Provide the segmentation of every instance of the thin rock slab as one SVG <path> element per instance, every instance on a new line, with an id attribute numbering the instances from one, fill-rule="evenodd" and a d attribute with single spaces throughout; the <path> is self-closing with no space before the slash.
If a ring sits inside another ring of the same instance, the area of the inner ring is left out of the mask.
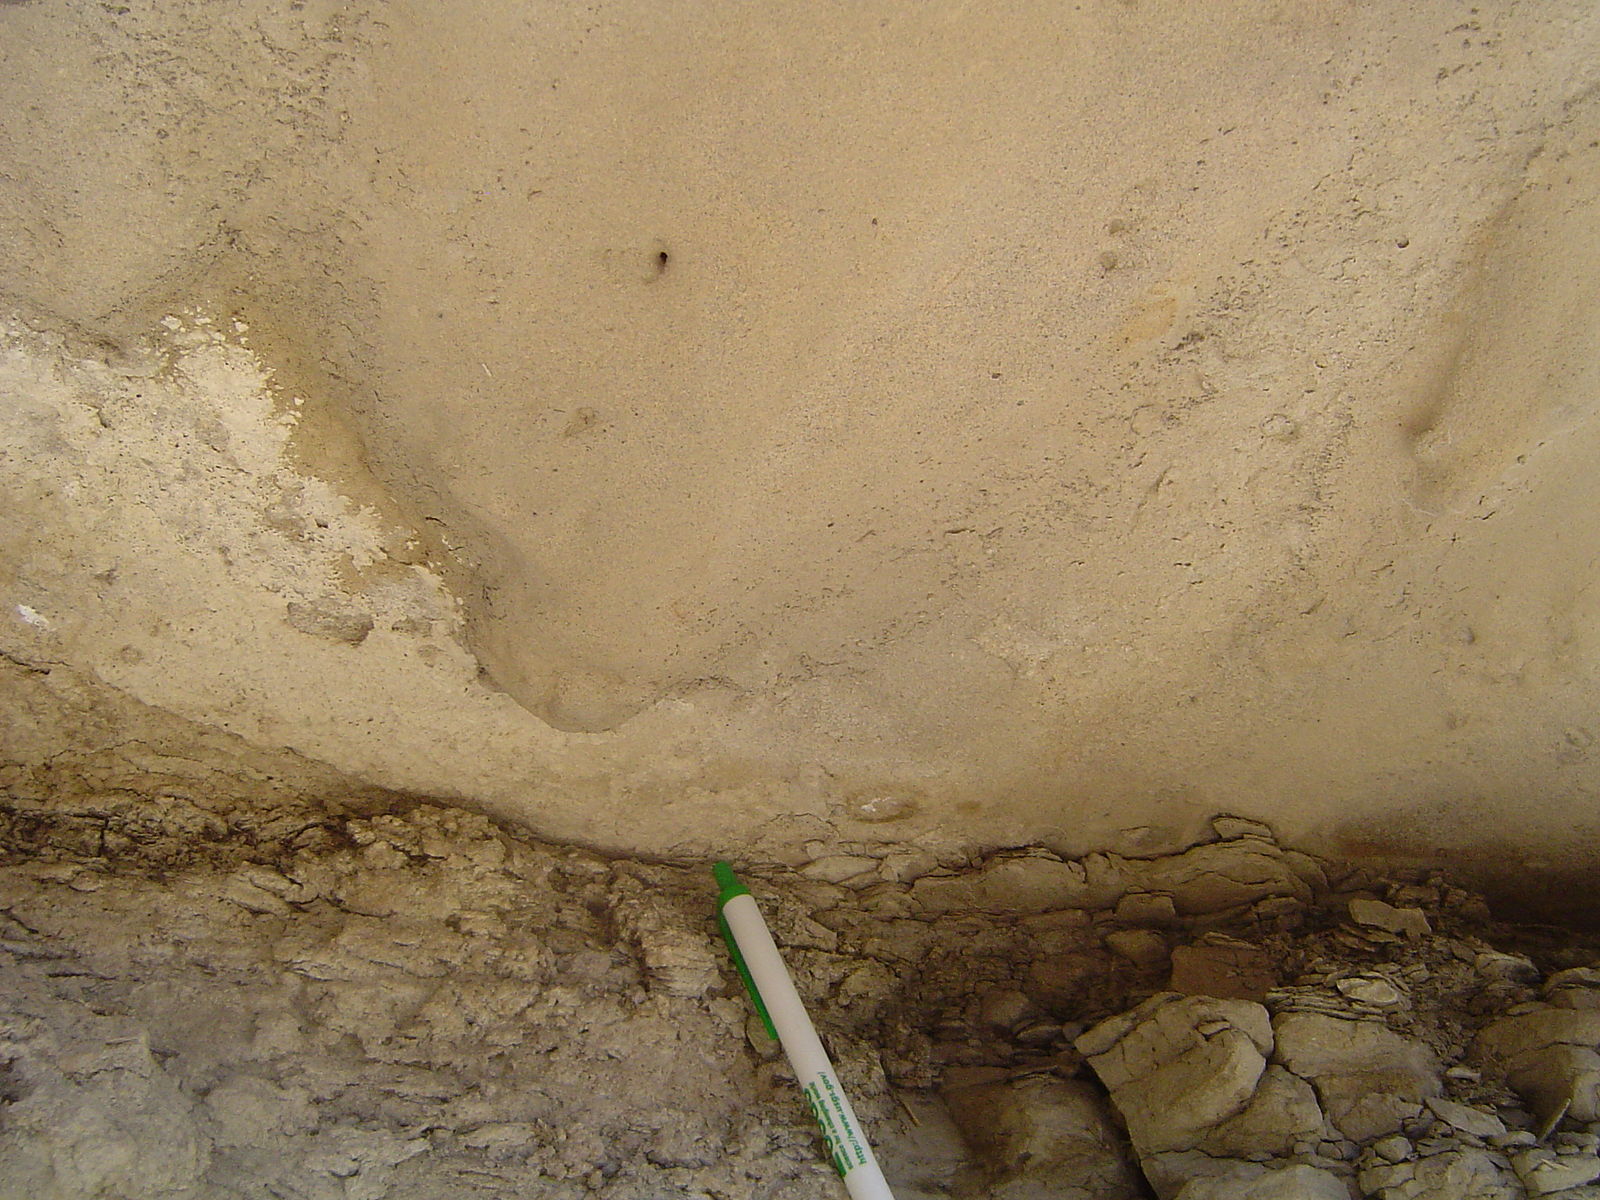
<path id="1" fill-rule="evenodd" d="M 1436 1117 L 1460 1132 L 1485 1139 L 1505 1135 L 1508 1131 L 1503 1121 L 1495 1114 L 1440 1097 L 1431 1097 L 1426 1100 L 1426 1104 Z"/>
<path id="2" fill-rule="evenodd" d="M 1594 1153 L 1560 1154 L 1542 1146 L 1533 1147 L 1513 1153 L 1511 1157 L 1512 1166 L 1530 1195 L 1536 1197 L 1558 1194 L 1568 1189 L 1592 1183 L 1600 1177 L 1600 1160 Z"/>
<path id="3" fill-rule="evenodd" d="M 1410 938 L 1421 938 L 1432 934 L 1431 926 L 1424 912 L 1417 907 L 1397 907 L 1378 900 L 1366 898 L 1356 898 L 1349 901 L 1348 910 L 1352 921 L 1362 926 L 1379 929 Z"/>

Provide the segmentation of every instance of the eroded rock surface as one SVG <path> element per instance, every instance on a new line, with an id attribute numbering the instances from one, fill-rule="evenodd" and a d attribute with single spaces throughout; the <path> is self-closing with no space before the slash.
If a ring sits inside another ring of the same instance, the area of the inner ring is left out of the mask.
<path id="1" fill-rule="evenodd" d="M 0 1189 L 5 1200 L 196 1200 L 273 1194 L 319 1200 L 598 1195 L 618 1200 L 716 1194 L 799 1200 L 831 1185 L 785 1061 L 754 1019 L 718 943 L 706 871 L 532 844 L 475 815 L 427 806 L 355 816 L 286 805 L 251 823 L 205 820 L 203 805 L 103 811 L 100 839 L 52 838 L 13 811 L 0 879 Z M 1181 1200 L 1510 1200 L 1542 1195 L 1588 1200 L 1600 1177 L 1600 1123 L 1586 1115 L 1577 1055 L 1600 1053 L 1588 1005 L 1600 948 L 1486 923 L 1482 902 L 1435 877 L 1389 879 L 1292 855 L 1253 832 L 1158 859 L 1069 862 L 1038 850 L 974 864 L 934 863 L 906 881 L 906 861 L 866 858 L 845 875 L 750 864 L 747 874 L 903 1200 L 1058 1197 Z M 1274 964 L 1261 1001 L 1209 994 L 1189 958 L 1220 950 Z M 1351 919 L 1363 898 L 1423 913 L 1429 932 L 1397 931 Z M 1127 956 L 1130 933 L 1189 954 Z M 1159 883 L 1188 889 L 1181 905 Z"/>

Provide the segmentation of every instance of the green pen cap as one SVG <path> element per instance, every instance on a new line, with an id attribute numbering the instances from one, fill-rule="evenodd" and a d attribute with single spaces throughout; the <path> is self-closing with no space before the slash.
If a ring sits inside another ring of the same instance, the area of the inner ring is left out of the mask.
<path id="1" fill-rule="evenodd" d="M 719 927 L 738 973 L 771 1039 L 776 1040 L 778 1035 L 769 1013 L 750 973 L 727 921 L 721 912 L 722 906 L 735 897 L 750 894 L 749 890 L 737 877 L 729 863 L 719 860 L 713 867 L 713 874 L 719 888 L 718 906 L 719 910 Z"/>

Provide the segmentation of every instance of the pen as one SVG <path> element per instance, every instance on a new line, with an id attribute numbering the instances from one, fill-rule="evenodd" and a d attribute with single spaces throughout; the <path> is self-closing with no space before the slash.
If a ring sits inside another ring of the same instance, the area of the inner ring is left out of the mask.
<path id="1" fill-rule="evenodd" d="M 852 1200 L 893 1200 L 893 1196 L 756 903 L 725 861 L 713 866 L 719 889 L 720 928 L 754 1005 L 771 1036 L 779 1040 L 795 1072 L 800 1088 L 820 1127 L 832 1163 L 844 1181 Z"/>

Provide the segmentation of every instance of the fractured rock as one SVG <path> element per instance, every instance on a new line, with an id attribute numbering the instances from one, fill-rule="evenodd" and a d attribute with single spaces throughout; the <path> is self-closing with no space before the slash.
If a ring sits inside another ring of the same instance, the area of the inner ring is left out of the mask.
<path id="1" fill-rule="evenodd" d="M 1108 948 L 1118 955 L 1143 968 L 1154 969 L 1164 964 L 1170 958 L 1167 940 L 1162 934 L 1150 929 L 1113 930 L 1106 934 L 1104 940 Z"/>
<path id="2" fill-rule="evenodd" d="M 1141 1157 L 1165 1151 L 1197 1147 L 1211 1128 L 1242 1112 L 1253 1097 L 1272 1048 L 1272 1032 L 1265 1008 L 1251 1002 L 1163 994 L 1086 1032 L 1075 1044 L 1110 1091 Z"/>
<path id="3" fill-rule="evenodd" d="M 1245 1158 L 1264 1154 L 1286 1158 L 1299 1143 L 1321 1139 L 1325 1131 L 1325 1120 L 1314 1090 L 1311 1085 L 1281 1066 L 1269 1063 L 1262 1075 L 1255 1093 L 1243 1111 L 1212 1128 L 1200 1143 L 1200 1148 L 1218 1156 Z"/>
<path id="4" fill-rule="evenodd" d="M 0 1195 L 11 1198 L 124 1196 L 128 1200 L 153 1200 L 179 1193 L 186 1194 L 199 1183 L 211 1157 L 212 1145 L 199 1126 L 192 1100 L 152 1054 L 147 1036 L 119 1021 L 73 1006 L 56 1027 L 15 1011 L 0 1011 L 0 1107 Z M 0 996 L 7 996 L 13 981 L 0 974 Z"/>
<path id="5" fill-rule="evenodd" d="M 1549 1121 L 1564 1109 L 1574 1120 L 1594 1121 L 1600 1118 L 1600 1010 L 1573 1009 L 1541 1004 L 1491 1023 L 1480 1032 L 1474 1043 L 1474 1054 L 1497 1065 L 1508 1081 L 1541 1120 Z"/>
<path id="6" fill-rule="evenodd" d="M 614 883 L 610 900 L 611 911 L 619 931 L 638 951 L 651 984 L 670 995 L 688 997 L 703 996 L 721 981 L 719 961 L 713 953 L 710 941 L 701 930 L 663 904 L 636 881 L 623 877 Z"/>
<path id="7" fill-rule="evenodd" d="M 1439 1065 L 1433 1053 L 1424 1046 L 1400 1036 L 1376 1021 L 1346 1019 L 1321 1012 L 1294 1011 L 1282 1013 L 1273 1021 L 1277 1048 L 1273 1059 L 1313 1084 L 1329 1119 L 1347 1137 L 1358 1142 L 1367 1142 L 1399 1130 L 1404 1122 L 1419 1115 L 1425 1098 L 1440 1095 Z"/>
<path id="8" fill-rule="evenodd" d="M 1270 897 L 1291 897 L 1305 902 L 1312 899 L 1312 889 L 1286 860 L 1284 852 L 1271 842 L 1252 837 L 1197 846 L 1180 854 L 1161 859 L 1126 863 L 1131 880 L 1144 890 L 1170 894 L 1177 912 L 1184 917 L 1203 916 L 1245 906 Z"/>
<path id="9" fill-rule="evenodd" d="M 1379 1200 L 1521 1200 L 1514 1178 L 1496 1162 L 1489 1152 L 1475 1148 L 1460 1148 L 1404 1162 L 1373 1162 L 1359 1170 L 1358 1181 L 1364 1194 Z"/>
<path id="10" fill-rule="evenodd" d="M 959 1131 L 980 1157 L 985 1176 L 975 1193 L 1001 1200 L 1134 1200 L 1142 1194 L 1139 1179 L 1126 1158 L 1121 1137 L 1099 1092 L 1085 1081 L 1032 1077 L 1014 1081 L 948 1089 L 944 1097 Z"/>

